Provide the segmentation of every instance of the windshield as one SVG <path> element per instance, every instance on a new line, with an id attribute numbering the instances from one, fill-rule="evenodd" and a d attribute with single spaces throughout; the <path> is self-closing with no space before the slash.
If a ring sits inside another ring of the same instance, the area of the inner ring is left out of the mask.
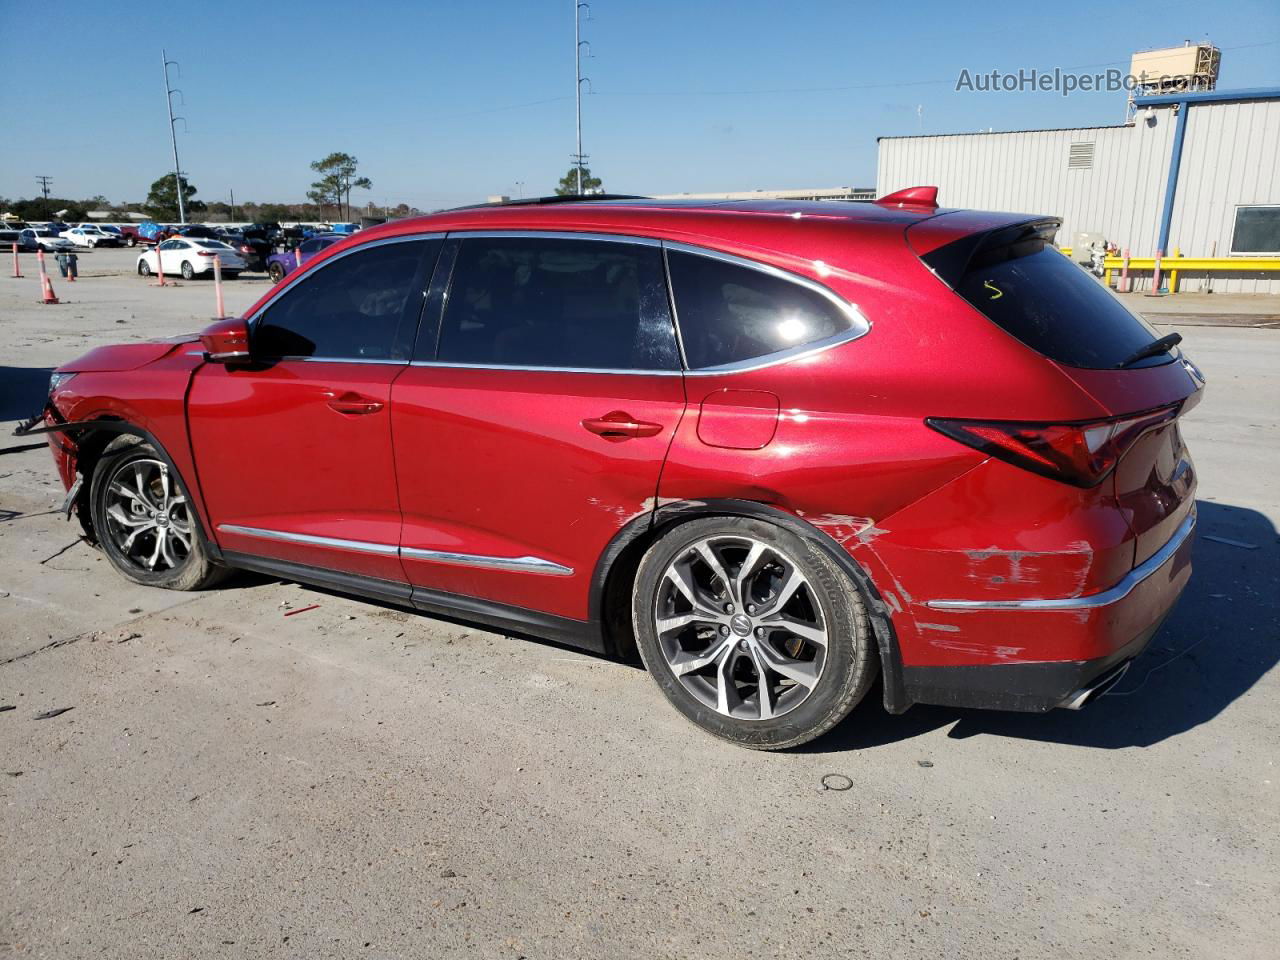
<path id="1" fill-rule="evenodd" d="M 1070 366 L 1093 369 L 1114 369 L 1160 336 L 1148 324 L 1092 276 L 1057 250 L 1050 241 L 1059 226 L 1055 221 L 1019 225 L 954 241 L 924 256 L 923 260 L 965 300 L 1016 339 L 1052 360 Z M 1132 366 L 1151 366 L 1171 362 L 1177 355 L 1166 351 Z"/>

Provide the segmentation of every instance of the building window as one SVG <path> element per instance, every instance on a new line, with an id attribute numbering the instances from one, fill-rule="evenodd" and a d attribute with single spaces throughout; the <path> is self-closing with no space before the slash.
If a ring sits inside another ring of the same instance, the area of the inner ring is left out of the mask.
<path id="1" fill-rule="evenodd" d="M 1091 169 L 1093 165 L 1095 142 L 1090 141 L 1071 144 L 1069 150 L 1068 169 Z"/>
<path id="2" fill-rule="evenodd" d="M 1237 206 L 1230 250 L 1231 255 L 1280 255 L 1280 205 L 1252 205 L 1248 206 Z"/>

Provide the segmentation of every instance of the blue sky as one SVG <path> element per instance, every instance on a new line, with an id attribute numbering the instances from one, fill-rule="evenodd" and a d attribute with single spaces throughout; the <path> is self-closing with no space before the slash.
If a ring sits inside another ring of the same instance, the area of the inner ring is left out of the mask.
<path id="1" fill-rule="evenodd" d="M 433 208 L 474 201 L 495 193 L 550 193 L 574 151 L 572 0 L 457 2 L 291 2 L 187 4 L 29 3 L 0 0 L 6 81 L 0 87 L 0 197 L 32 196 L 36 174 L 51 174 L 56 195 L 141 201 L 150 182 L 172 167 L 160 74 L 161 46 L 180 62 L 188 129 L 178 128 L 182 163 L 203 199 L 301 201 L 312 178 L 308 162 L 336 149 L 354 153 L 375 186 L 363 199 Z M 956 93 L 959 70 L 1126 66 L 1131 51 L 1208 38 L 1224 49 L 1220 87 L 1233 88 L 1280 84 L 1280 6 L 1275 0 L 1146 4 L 1017 2 L 880 4 L 675 0 L 594 0 L 583 33 L 594 55 L 583 63 L 594 93 L 584 98 L 584 149 L 608 190 L 641 193 L 874 184 L 877 135 L 1114 123 L 1123 119 L 1124 93 Z"/>

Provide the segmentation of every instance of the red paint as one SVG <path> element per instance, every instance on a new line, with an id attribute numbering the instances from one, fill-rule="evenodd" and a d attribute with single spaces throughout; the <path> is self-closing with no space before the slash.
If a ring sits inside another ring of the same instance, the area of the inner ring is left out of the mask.
<path id="1" fill-rule="evenodd" d="M 924 418 L 1069 423 L 1121 417 L 1172 404 L 1195 405 L 1201 388 L 1181 363 L 1120 371 L 1079 370 L 1053 363 L 1017 342 L 955 295 L 918 258 L 966 234 L 1018 222 L 1012 214 L 932 210 L 937 197 L 914 192 L 889 204 L 845 205 L 772 201 L 702 207 L 616 203 L 497 207 L 456 211 L 374 227 L 329 248 L 293 272 L 298 283 L 342 251 L 390 237 L 484 229 L 608 232 L 694 244 L 757 260 L 820 282 L 855 304 L 871 322 L 870 334 L 839 346 L 753 370 L 683 375 L 611 374 L 297 361 L 252 365 L 204 363 L 209 338 L 236 334 L 235 324 L 205 332 L 205 344 L 140 344 L 100 349 L 61 369 L 80 372 L 54 398 L 65 418 L 120 417 L 151 431 L 174 458 L 220 548 L 354 572 L 582 620 L 593 610 L 592 574 L 613 537 L 630 521 L 672 501 L 747 500 L 784 510 L 837 543 L 867 572 L 886 604 L 906 665 L 934 666 L 1087 659 L 1115 651 L 1164 614 L 1188 577 L 1187 551 L 1117 606 L 1061 613 L 939 611 L 929 600 L 1066 598 L 1107 589 L 1168 540 L 1194 504 L 1195 473 L 1174 422 L 1141 436 L 1100 484 L 1082 489 L 991 458 L 927 427 Z M 573 572 L 557 576 L 266 540 L 218 529 L 228 524 L 431 551 L 509 558 L 537 557 Z M 57 455 L 64 483 L 73 480 L 74 445 Z"/>

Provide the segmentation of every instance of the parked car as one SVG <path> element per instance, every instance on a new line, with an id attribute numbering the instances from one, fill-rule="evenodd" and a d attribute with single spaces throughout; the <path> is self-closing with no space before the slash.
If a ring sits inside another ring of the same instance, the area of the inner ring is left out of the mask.
<path id="1" fill-rule="evenodd" d="M 55 235 L 52 230 L 47 227 L 31 227 L 21 231 L 19 240 L 20 248 L 29 251 L 41 249 L 47 252 L 55 252 L 75 249 L 72 241 L 66 238 Z"/>
<path id="2" fill-rule="evenodd" d="M 191 280 L 197 275 L 213 273 L 215 256 L 221 260 L 223 278 L 233 279 L 247 267 L 246 261 L 228 245 L 216 240 L 196 239 L 174 237 L 163 241 L 154 249 L 143 252 L 137 259 L 137 272 L 143 276 L 150 276 L 158 271 L 159 265 L 163 265 L 163 273 L 170 275 L 180 274 L 185 279 Z"/>
<path id="3" fill-rule="evenodd" d="M 123 245 L 120 237 L 106 232 L 95 226 L 77 226 L 66 231 L 61 235 L 69 240 L 77 247 L 86 247 L 92 249 L 98 247 L 114 247 Z"/>
<path id="4" fill-rule="evenodd" d="M 22 230 L 27 228 L 26 222 L 15 220 L 0 220 L 0 245 L 6 248 L 11 248 L 12 243 L 21 242 L 20 234 Z"/>
<path id="5" fill-rule="evenodd" d="M 241 240 L 233 245 L 249 263 L 249 269 L 255 271 L 268 269 L 268 259 L 275 249 L 275 242 L 273 236 L 269 230 L 260 226 L 251 226 L 244 229 L 241 235 Z"/>
<path id="6" fill-rule="evenodd" d="M 121 228 L 112 224 L 97 224 L 98 228 L 103 232 L 116 237 L 120 246 L 126 246 L 127 238 Z"/>
<path id="7" fill-rule="evenodd" d="M 116 226 L 122 236 L 124 243 L 131 248 L 136 246 L 139 241 L 139 227 L 135 224 L 123 224 Z"/>
<path id="8" fill-rule="evenodd" d="M 215 240 L 220 239 L 214 229 L 200 224 L 185 224 L 177 227 L 172 230 L 173 235 L 178 235 L 190 238 L 207 239 L 211 239 Z"/>
<path id="9" fill-rule="evenodd" d="M 279 283 L 288 273 L 329 247 L 346 238 L 335 234 L 328 234 L 303 240 L 293 251 L 273 254 L 267 258 L 267 272 L 272 282 Z"/>
<path id="10" fill-rule="evenodd" d="M 244 568 L 622 656 L 635 648 L 667 700 L 701 729 L 749 748 L 783 748 L 807 741 L 837 724 L 882 676 L 885 707 L 897 714 L 914 702 L 1033 711 L 1080 707 L 1108 689 L 1147 645 L 1189 579 L 1197 477 L 1178 425 L 1202 396 L 1203 378 L 1176 346 L 1052 248 L 1054 218 L 937 209 L 936 190 L 916 187 L 868 204 L 774 201 L 702 204 L 635 200 L 493 205 L 386 223 L 296 270 L 240 318 L 223 319 L 196 337 L 100 348 L 57 369 L 44 422 L 66 436 L 50 444 L 70 501 L 114 568 L 132 582 L 183 590 L 210 588 L 227 568 Z"/>

